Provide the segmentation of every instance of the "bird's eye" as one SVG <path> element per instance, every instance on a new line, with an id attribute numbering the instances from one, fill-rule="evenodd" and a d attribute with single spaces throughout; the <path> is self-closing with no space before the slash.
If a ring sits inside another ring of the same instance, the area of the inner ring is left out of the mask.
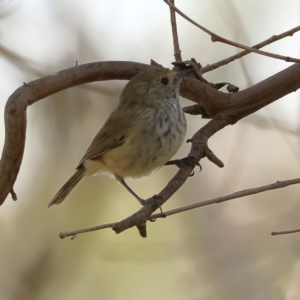
<path id="1" fill-rule="evenodd" d="M 161 80 L 161 84 L 166 85 L 168 85 L 169 81 L 170 80 L 166 77 L 163 77 Z"/>

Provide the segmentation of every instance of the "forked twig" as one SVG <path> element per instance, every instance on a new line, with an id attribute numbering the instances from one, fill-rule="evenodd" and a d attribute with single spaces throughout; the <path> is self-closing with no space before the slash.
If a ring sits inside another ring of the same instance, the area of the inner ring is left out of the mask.
<path id="1" fill-rule="evenodd" d="M 215 198 L 194 203 L 194 204 L 189 205 L 178 208 L 161 213 L 153 214 L 148 217 L 147 216 L 147 220 L 151 220 L 159 218 L 163 218 L 183 212 L 194 209 L 209 205 L 220 203 L 231 200 L 268 191 L 281 188 L 300 183 L 300 177 L 295 179 L 288 180 L 282 181 L 277 181 L 277 182 L 259 187 L 238 191 L 230 194 Z M 70 236 L 74 236 L 78 234 L 99 230 L 107 228 L 113 228 L 117 223 L 110 223 L 76 230 L 65 232 L 61 232 L 59 235 L 62 239 Z M 272 232 L 272 235 L 286 234 L 291 233 L 300 232 L 300 228 L 296 230 L 285 231 L 277 232 Z"/>
<path id="2" fill-rule="evenodd" d="M 180 15 L 188 21 L 205 32 L 210 35 L 213 42 L 222 42 L 222 43 L 237 47 L 251 52 L 259 54 L 277 59 L 283 60 L 287 62 L 293 62 L 300 63 L 300 59 L 295 58 L 271 53 L 264 51 L 259 50 L 255 48 L 246 46 L 242 44 L 226 39 L 216 34 L 204 27 L 194 21 L 186 15 L 175 6 L 169 1 L 167 0 L 162 0 L 171 7 Z"/>
<path id="3" fill-rule="evenodd" d="M 251 51 L 245 50 L 218 62 L 206 66 L 201 69 L 203 73 L 211 71 L 216 69 L 244 56 L 250 53 L 251 53 Z M 274 35 L 268 39 L 264 41 L 253 46 L 251 47 L 254 48 L 259 49 L 274 42 L 289 36 L 291 36 L 295 33 L 300 30 L 300 26 L 298 26 L 294 28 L 283 33 L 278 35 Z"/>

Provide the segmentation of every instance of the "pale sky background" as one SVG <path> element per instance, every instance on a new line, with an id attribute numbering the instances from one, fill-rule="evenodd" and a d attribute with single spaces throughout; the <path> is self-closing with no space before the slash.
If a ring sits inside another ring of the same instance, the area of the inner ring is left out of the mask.
<path id="1" fill-rule="evenodd" d="M 14 188 L 20 200 L 13 202 L 9 197 L 0 209 L 0 300 L 39 299 L 221 299 L 225 300 L 276 299 L 297 300 L 299 295 L 300 267 L 300 247 L 299 234 L 271 238 L 270 231 L 299 228 L 299 187 L 295 186 L 189 212 L 148 224 L 148 239 L 141 239 L 135 228 L 116 236 L 110 229 L 78 236 L 75 240 L 59 240 L 58 232 L 121 220 L 140 208 L 122 186 L 107 177 L 85 178 L 62 205 L 50 209 L 46 207 L 51 198 L 72 173 L 91 140 L 115 106 L 125 82 L 114 81 L 93 84 L 98 93 L 82 88 L 74 88 L 45 99 L 28 108 L 28 122 L 26 148 L 20 172 Z M 28 64 L 45 75 L 76 65 L 96 61 L 120 60 L 147 63 L 152 59 L 168 68 L 174 60 L 169 11 L 164 1 L 95 0 L 77 1 L 26 0 L 0 1 L 0 45 L 14 52 L 26 61 L 23 65 L 8 59 L 0 48 L 0 108 L 2 112 L 9 96 L 23 83 L 41 77 L 29 68 Z M 299 177 L 299 91 L 283 98 L 233 126 L 227 127 L 209 141 L 209 146 L 224 163 L 226 168 L 219 169 L 205 159 L 201 162 L 203 170 L 195 174 L 165 206 L 165 210 L 272 182 Z M 176 5 L 186 14 L 200 24 L 222 36 L 247 45 L 255 44 L 300 25 L 300 4 L 299 0 L 193 1 L 176 0 Z M 282 70 L 292 64 L 253 54 L 204 76 L 212 82 L 228 81 L 244 89 Z M 212 43 L 209 36 L 178 16 L 178 30 L 183 59 L 195 58 L 204 66 L 234 54 L 240 50 L 218 43 Z M 130 186 L 143 197 L 148 197 L 160 191 L 175 172 L 172 166 L 137 182 L 129 181 Z M 286 56 L 300 57 L 300 32 L 262 49 Z M 188 138 L 208 121 L 197 117 L 188 116 Z M 190 146 L 185 144 L 175 157 L 179 158 L 187 155 Z M 4 121 L 0 125 L 0 144 L 2 150 L 4 141 Z M 182 105 L 191 104 L 183 99 Z"/>

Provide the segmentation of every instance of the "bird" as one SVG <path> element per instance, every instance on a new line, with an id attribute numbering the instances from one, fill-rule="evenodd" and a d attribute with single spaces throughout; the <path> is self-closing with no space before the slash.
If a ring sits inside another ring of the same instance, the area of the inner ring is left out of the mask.
<path id="1" fill-rule="evenodd" d="M 75 172 L 51 200 L 48 207 L 61 203 L 84 177 L 101 174 L 113 177 L 120 183 L 144 206 L 146 202 L 136 194 L 125 182 L 126 178 L 136 179 L 149 175 L 163 166 L 174 156 L 184 141 L 187 129 L 187 122 L 183 111 L 179 103 L 179 89 L 181 80 L 190 70 L 176 71 L 161 67 L 150 67 L 134 76 L 125 86 L 120 96 L 118 105 L 108 118 L 91 143 L 77 167 Z"/>

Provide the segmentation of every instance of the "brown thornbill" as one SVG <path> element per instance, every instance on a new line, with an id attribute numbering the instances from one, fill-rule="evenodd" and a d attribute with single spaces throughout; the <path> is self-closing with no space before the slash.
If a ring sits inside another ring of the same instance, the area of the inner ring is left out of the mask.
<path id="1" fill-rule="evenodd" d="M 152 68 L 138 74 L 127 83 L 120 97 L 119 103 L 95 137 L 80 162 L 75 173 L 56 194 L 48 206 L 61 203 L 78 183 L 86 176 L 98 174 L 107 174 L 112 176 L 118 181 L 144 206 L 145 201 L 135 194 L 125 182 L 124 178 L 139 178 L 150 174 L 161 167 L 173 157 L 183 142 L 187 128 L 185 116 L 179 104 L 179 89 L 180 81 L 187 71 L 176 72 L 163 68 Z"/>

